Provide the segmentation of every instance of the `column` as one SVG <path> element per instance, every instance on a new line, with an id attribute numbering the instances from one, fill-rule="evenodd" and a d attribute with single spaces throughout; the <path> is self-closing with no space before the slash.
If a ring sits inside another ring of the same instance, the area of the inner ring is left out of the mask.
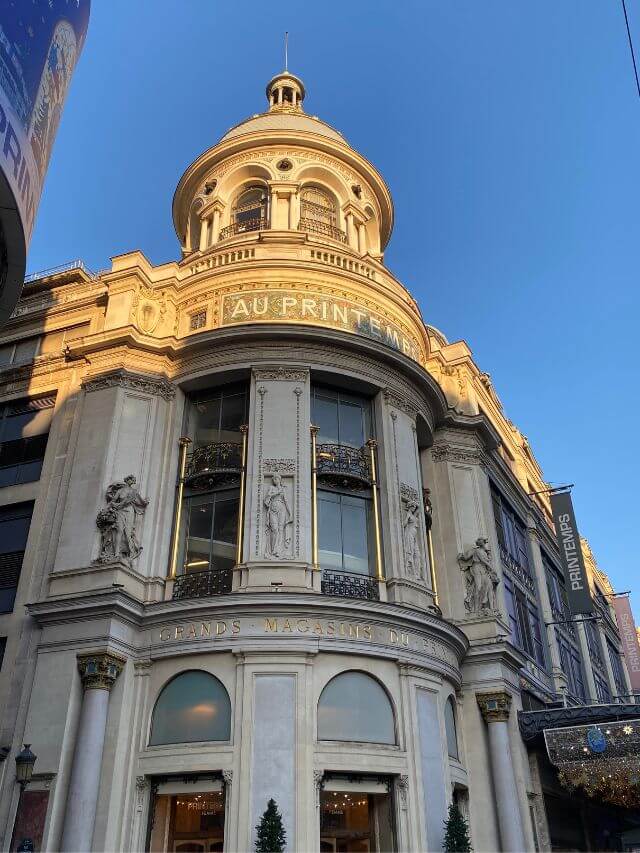
<path id="1" fill-rule="evenodd" d="M 84 692 L 67 801 L 61 847 L 62 851 L 91 851 L 99 788 L 110 690 L 124 665 L 124 660 L 110 653 L 78 654 L 78 665 Z"/>
<path id="2" fill-rule="evenodd" d="M 495 791 L 502 850 L 508 853 L 526 850 L 526 844 L 510 745 L 508 722 L 511 704 L 511 695 L 503 690 L 498 692 L 476 694 L 477 701 L 488 729 L 490 760 Z"/>
<path id="3" fill-rule="evenodd" d="M 367 250 L 366 231 L 365 224 L 361 222 L 362 223 L 358 223 L 358 250 L 361 255 L 365 254 Z"/>
<path id="4" fill-rule="evenodd" d="M 208 243 L 208 238 L 209 222 L 208 218 L 203 218 L 201 221 L 200 242 L 199 249 L 201 252 L 206 250 Z"/>
<path id="5" fill-rule="evenodd" d="M 347 241 L 348 245 L 352 248 L 356 248 L 356 237 L 353 218 L 353 213 L 346 213 L 346 223 Z"/>
<path id="6" fill-rule="evenodd" d="M 211 244 L 215 244 L 218 240 L 220 227 L 220 214 L 221 212 L 219 208 L 214 208 L 212 221 L 212 225 Z"/>

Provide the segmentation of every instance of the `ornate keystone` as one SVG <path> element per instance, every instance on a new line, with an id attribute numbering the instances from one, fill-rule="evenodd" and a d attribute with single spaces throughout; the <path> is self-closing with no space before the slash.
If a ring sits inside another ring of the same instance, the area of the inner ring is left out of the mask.
<path id="1" fill-rule="evenodd" d="M 512 699 L 511 694 L 505 691 L 495 691 L 497 692 L 483 693 L 476 694 L 477 701 L 484 719 L 487 723 L 508 721 Z"/>
<path id="2" fill-rule="evenodd" d="M 77 662 L 84 689 L 103 689 L 110 690 L 116 679 L 124 667 L 125 659 L 110 653 L 103 652 L 78 655 Z"/>

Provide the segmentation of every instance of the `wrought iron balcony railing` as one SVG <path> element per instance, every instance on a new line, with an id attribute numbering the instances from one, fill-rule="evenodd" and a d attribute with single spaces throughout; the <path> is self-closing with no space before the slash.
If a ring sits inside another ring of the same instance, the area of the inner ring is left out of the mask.
<path id="1" fill-rule="evenodd" d="M 357 448 L 345 445 L 324 443 L 316 446 L 316 467 L 318 479 L 325 482 L 339 486 L 359 489 L 366 488 L 371 485 L 370 453 L 367 447 Z"/>
<path id="2" fill-rule="evenodd" d="M 226 483 L 233 484 L 239 482 L 242 470 L 242 447 L 241 443 L 221 442 L 217 442 L 197 447 L 193 452 L 188 460 L 185 475 L 185 483 L 192 489 L 206 489 Z"/>
<path id="3" fill-rule="evenodd" d="M 229 568 L 192 572 L 176 576 L 172 596 L 173 600 L 178 600 L 196 598 L 202 598 L 230 593 L 232 589 L 232 578 L 233 570 Z"/>
<path id="4" fill-rule="evenodd" d="M 322 569 L 321 592 L 325 594 L 340 597 L 362 599 L 374 601 L 379 600 L 379 584 L 375 577 L 363 574 Z"/>
<path id="5" fill-rule="evenodd" d="M 530 574 L 528 569 L 515 560 L 507 550 L 500 545 L 499 547 L 501 559 L 506 568 L 510 570 L 526 588 L 533 592 L 535 589 L 534 581 Z"/>
<path id="6" fill-rule="evenodd" d="M 328 223 L 318 220 L 310 218 L 300 218 L 298 225 L 298 230 L 330 237 L 332 239 L 342 243 L 346 243 L 346 235 L 344 231 Z"/>
<path id="7" fill-rule="evenodd" d="M 229 237 L 243 233 L 264 230 L 269 226 L 266 217 L 256 217 L 233 223 L 220 230 L 219 236 L 219 240 L 223 240 Z"/>

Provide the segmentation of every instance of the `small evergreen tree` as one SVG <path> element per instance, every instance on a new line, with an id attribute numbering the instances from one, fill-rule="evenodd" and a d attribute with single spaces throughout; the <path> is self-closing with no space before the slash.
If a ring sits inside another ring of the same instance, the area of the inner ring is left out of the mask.
<path id="1" fill-rule="evenodd" d="M 256 839 L 255 848 L 256 853 L 283 853 L 286 843 L 286 833 L 282 821 L 282 817 L 274 800 L 270 799 L 267 804 L 267 808 L 256 828 L 257 835 Z"/>
<path id="2" fill-rule="evenodd" d="M 457 804 L 454 802 L 449 806 L 448 819 L 444 821 L 445 835 L 443 842 L 443 850 L 447 853 L 471 853 L 472 849 L 468 832 L 467 824 Z"/>

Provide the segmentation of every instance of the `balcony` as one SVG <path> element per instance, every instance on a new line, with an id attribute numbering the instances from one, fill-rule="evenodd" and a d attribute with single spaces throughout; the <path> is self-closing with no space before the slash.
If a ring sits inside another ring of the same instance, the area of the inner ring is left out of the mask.
<path id="1" fill-rule="evenodd" d="M 232 582 L 233 568 L 228 568 L 203 571 L 191 572 L 176 577 L 172 595 L 172 600 L 180 600 L 198 598 L 203 598 L 230 593 L 232 589 Z"/>
<path id="2" fill-rule="evenodd" d="M 328 223 L 318 220 L 310 218 L 300 218 L 298 225 L 298 230 L 314 234 L 325 236 L 342 243 L 346 243 L 347 238 L 345 232 L 338 228 Z"/>
<path id="3" fill-rule="evenodd" d="M 367 447 L 357 448 L 345 445 L 335 444 L 318 444 L 316 450 L 316 468 L 318 479 L 323 482 L 339 487 L 355 489 L 362 489 L 371 487 L 370 455 Z"/>
<path id="4" fill-rule="evenodd" d="M 220 230 L 219 237 L 220 242 L 230 237 L 245 233 L 264 230 L 268 228 L 268 223 L 266 217 L 255 217 L 233 223 Z"/>
<path id="5" fill-rule="evenodd" d="M 379 592 L 379 585 L 377 579 L 369 575 L 324 569 L 322 571 L 321 590 L 323 594 L 346 598 L 351 598 L 378 601 L 380 597 Z"/>
<path id="6" fill-rule="evenodd" d="M 204 490 L 223 484 L 234 485 L 239 482 L 242 470 L 242 447 L 241 443 L 217 442 L 200 446 L 195 449 L 188 460 L 185 475 L 185 484 L 196 490 Z"/>
<path id="7" fill-rule="evenodd" d="M 516 561 L 507 550 L 501 544 L 499 547 L 501 560 L 503 564 L 529 591 L 534 592 L 535 588 L 534 580 L 529 573 L 529 570 Z"/>

